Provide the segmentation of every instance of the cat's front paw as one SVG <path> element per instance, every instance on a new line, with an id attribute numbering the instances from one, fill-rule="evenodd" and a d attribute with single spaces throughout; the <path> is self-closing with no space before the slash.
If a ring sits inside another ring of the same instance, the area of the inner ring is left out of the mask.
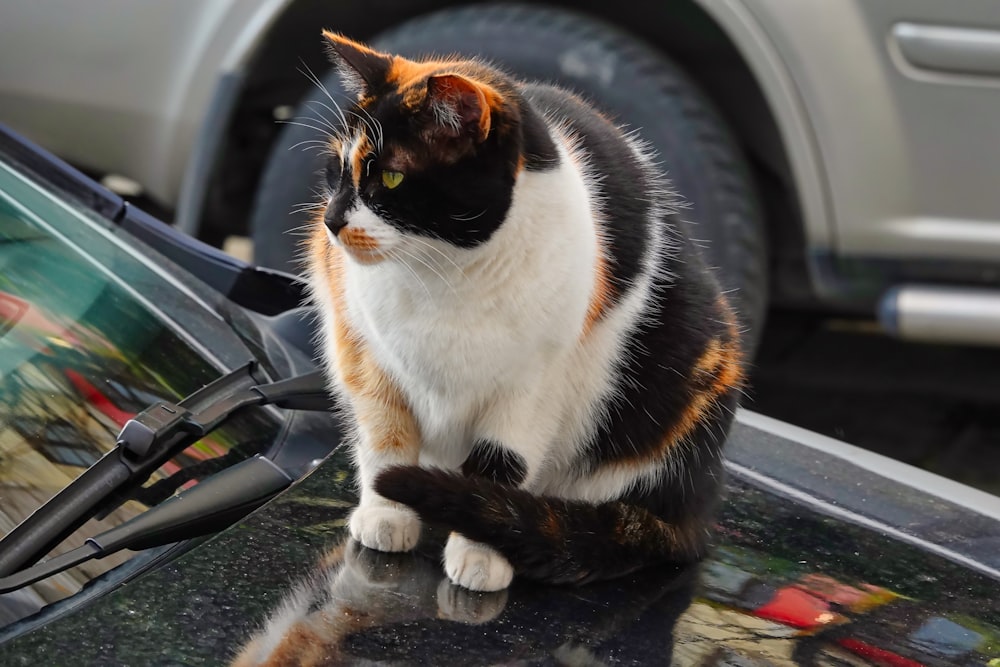
<path id="1" fill-rule="evenodd" d="M 480 543 L 474 542 L 457 533 L 451 533 L 444 551 L 445 572 L 452 582 L 467 589 L 486 592 L 496 591 L 509 587 L 513 577 L 513 569 L 507 559 L 494 549 Z"/>
<path id="2" fill-rule="evenodd" d="M 351 515 L 349 522 L 349 530 L 352 537 L 366 547 L 380 551 L 391 552 L 410 551 L 416 546 L 420 533 L 420 521 L 416 513 L 402 505 L 383 503 L 373 503 L 359 506 Z"/>

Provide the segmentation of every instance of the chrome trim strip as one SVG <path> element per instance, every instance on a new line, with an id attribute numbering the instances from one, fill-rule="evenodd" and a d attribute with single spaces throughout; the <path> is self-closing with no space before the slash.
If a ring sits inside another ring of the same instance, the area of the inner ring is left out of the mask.
<path id="1" fill-rule="evenodd" d="M 815 497 L 768 476 L 733 462 L 727 462 L 727 467 L 734 474 L 767 487 L 773 492 L 790 498 L 805 505 L 812 507 L 821 513 L 833 516 L 851 523 L 863 526 L 902 542 L 913 545 L 924 551 L 933 553 L 995 579 L 1000 580 L 1000 571 L 988 565 L 953 550 L 908 533 L 882 522 L 870 518 Z"/>
<path id="2" fill-rule="evenodd" d="M 755 428 L 844 460 L 865 470 L 965 508 L 1000 522 L 1000 498 L 935 474 L 881 455 L 770 417 L 741 408 L 737 413 L 737 421 L 747 426 Z"/>

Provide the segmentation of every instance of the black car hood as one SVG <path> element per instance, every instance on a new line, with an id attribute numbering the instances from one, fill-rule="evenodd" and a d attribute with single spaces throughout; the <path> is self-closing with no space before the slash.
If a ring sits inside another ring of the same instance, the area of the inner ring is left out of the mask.
<path id="1" fill-rule="evenodd" d="M 695 567 L 647 570 L 618 580 L 579 588 L 551 587 L 518 582 L 506 592 L 474 594 L 449 584 L 441 571 L 433 533 L 415 554 L 391 555 L 371 552 L 346 539 L 345 519 L 355 499 L 349 457 L 341 449 L 293 489 L 240 524 L 179 559 L 78 611 L 0 646 L 2 664 L 214 664 L 239 659 L 241 664 L 668 664 L 824 663 L 893 665 L 988 664 L 1000 656 L 1000 553 L 996 520 L 964 506 L 937 498 L 832 456 L 739 422 L 730 442 L 731 476 L 711 555 Z M 773 469 L 790 474 L 784 479 L 772 476 Z"/>

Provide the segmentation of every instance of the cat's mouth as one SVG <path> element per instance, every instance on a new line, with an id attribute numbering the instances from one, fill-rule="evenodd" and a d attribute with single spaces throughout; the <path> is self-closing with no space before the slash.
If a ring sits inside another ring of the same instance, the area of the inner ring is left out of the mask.
<path id="1" fill-rule="evenodd" d="M 377 240 L 372 237 L 363 230 L 355 227 L 344 227 L 337 235 L 338 242 L 352 258 L 362 264 L 373 264 L 383 261 L 386 256 Z"/>

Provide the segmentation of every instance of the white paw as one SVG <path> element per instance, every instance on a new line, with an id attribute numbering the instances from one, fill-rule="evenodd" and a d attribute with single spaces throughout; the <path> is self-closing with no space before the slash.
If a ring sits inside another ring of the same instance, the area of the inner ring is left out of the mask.
<path id="1" fill-rule="evenodd" d="M 416 546 L 420 533 L 420 522 L 416 513 L 402 505 L 383 503 L 373 503 L 360 506 L 354 510 L 349 519 L 349 528 L 351 536 L 366 547 L 380 551 L 389 552 L 409 551 Z"/>
<path id="2" fill-rule="evenodd" d="M 478 591 L 497 591 L 508 587 L 513 577 L 513 570 L 510 564 L 499 552 L 483 544 L 471 541 L 457 533 L 451 533 L 444 550 L 444 564 L 446 574 L 453 583 L 468 589 Z"/>

